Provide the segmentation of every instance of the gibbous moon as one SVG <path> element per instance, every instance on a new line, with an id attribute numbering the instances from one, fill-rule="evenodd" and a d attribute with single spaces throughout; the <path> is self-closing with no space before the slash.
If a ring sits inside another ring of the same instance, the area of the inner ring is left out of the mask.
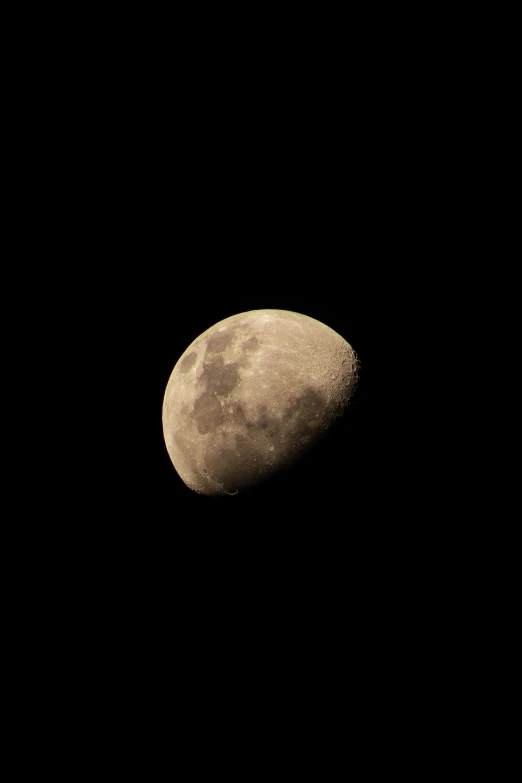
<path id="1" fill-rule="evenodd" d="M 290 466 L 317 443 L 344 411 L 357 386 L 359 363 L 354 350 L 340 335 L 324 324 L 308 316 L 284 310 L 268 309 L 240 313 L 217 323 L 198 337 L 186 350 L 175 365 L 166 387 L 162 412 L 164 437 L 168 453 L 178 474 L 189 488 L 205 495 L 229 495 L 260 483 Z"/>

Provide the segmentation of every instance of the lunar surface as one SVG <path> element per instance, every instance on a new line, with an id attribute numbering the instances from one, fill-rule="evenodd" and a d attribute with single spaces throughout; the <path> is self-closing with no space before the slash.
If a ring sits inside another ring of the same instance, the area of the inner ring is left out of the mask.
<path id="1" fill-rule="evenodd" d="M 244 489 L 257 485 L 294 464 L 324 436 L 344 411 L 357 386 L 359 363 L 354 350 L 340 335 L 324 324 L 308 316 L 284 310 L 268 309 L 240 313 L 217 323 L 198 337 L 179 358 L 168 381 L 163 402 L 163 432 L 168 453 L 178 474 L 189 488 L 205 495 L 234 495 Z"/>

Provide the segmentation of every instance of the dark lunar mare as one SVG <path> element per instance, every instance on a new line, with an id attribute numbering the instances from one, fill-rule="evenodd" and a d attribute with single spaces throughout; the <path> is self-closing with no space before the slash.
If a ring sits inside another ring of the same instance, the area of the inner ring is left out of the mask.
<path id="1" fill-rule="evenodd" d="M 261 451 L 254 442 L 267 434 L 278 444 L 277 460 L 279 469 L 289 467 L 326 433 L 321 425 L 322 417 L 326 403 L 325 396 L 311 386 L 306 386 L 301 395 L 292 397 L 285 408 L 281 417 L 269 416 L 267 406 L 260 406 L 255 419 L 246 419 L 242 405 L 236 402 L 230 418 L 248 433 L 248 437 L 241 434 L 235 434 L 236 447 L 224 447 L 217 455 L 212 447 L 204 453 L 204 461 L 209 475 L 221 484 L 228 493 L 244 487 L 256 485 L 270 474 L 273 464 L 274 455 L 270 452 Z"/>
<path id="2" fill-rule="evenodd" d="M 200 434 L 207 434 L 216 430 L 225 420 L 221 399 L 228 396 L 237 386 L 240 380 L 239 370 L 250 364 L 249 353 L 257 349 L 259 342 L 256 336 L 251 337 L 242 344 L 246 352 L 237 362 L 225 363 L 221 354 L 233 341 L 238 331 L 237 327 L 224 333 L 219 333 L 209 338 L 205 351 L 203 362 L 203 370 L 197 385 L 201 387 L 201 394 L 196 398 L 192 415 Z M 186 372 L 184 363 L 194 354 L 189 354 L 183 361 L 180 368 L 182 372 Z M 190 359 L 187 369 L 193 366 L 195 360 Z"/>

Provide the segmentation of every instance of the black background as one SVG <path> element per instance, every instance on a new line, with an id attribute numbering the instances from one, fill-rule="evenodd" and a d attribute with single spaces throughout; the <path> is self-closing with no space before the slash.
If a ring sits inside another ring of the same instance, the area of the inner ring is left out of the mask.
<path id="1" fill-rule="evenodd" d="M 98 111 L 91 113 L 81 104 L 69 114 L 70 178 L 83 183 L 81 198 L 67 206 L 67 232 L 82 280 L 82 337 L 85 341 L 82 388 L 88 390 L 90 403 L 85 429 L 87 468 L 78 471 L 82 489 L 76 497 L 79 513 L 87 517 L 84 550 L 104 559 L 101 574 L 113 574 L 134 594 L 146 594 L 158 612 L 177 585 L 189 602 L 208 601 L 230 581 L 234 601 L 254 600 L 246 586 L 274 601 L 283 584 L 309 594 L 322 585 L 333 606 L 352 584 L 369 601 L 372 592 L 397 583 L 406 565 L 416 573 L 425 567 L 431 533 L 419 525 L 419 515 L 426 512 L 422 460 L 419 456 L 419 346 L 422 340 L 420 315 L 431 297 L 425 272 L 436 266 L 444 238 L 437 226 L 439 190 L 433 185 L 437 165 L 422 89 L 404 95 L 384 69 L 377 80 L 370 64 L 364 78 L 340 79 L 327 79 L 306 78 L 292 83 L 255 69 L 215 84 L 211 70 L 174 80 L 129 78 L 117 86 L 109 80 L 95 97 Z M 316 318 L 337 331 L 354 347 L 361 360 L 361 385 L 338 437 L 300 469 L 250 494 L 214 499 L 189 491 L 173 469 L 162 438 L 161 409 L 166 383 L 179 356 L 203 331 L 229 315 L 260 308 L 289 309 Z M 147 72 L 162 73 L 159 62 Z"/>
<path id="2" fill-rule="evenodd" d="M 394 128 L 393 115 L 398 106 L 380 102 L 376 110 L 360 84 L 357 96 L 340 95 L 336 83 L 315 88 L 315 99 L 280 88 L 267 96 L 260 89 L 244 84 L 217 99 L 194 92 L 184 95 L 178 107 L 173 93 L 168 112 L 154 89 L 147 96 L 152 113 L 136 120 L 131 132 L 119 122 L 113 139 L 90 147 L 89 167 L 90 220 L 84 252 L 93 298 L 94 330 L 100 347 L 101 387 L 106 383 L 112 403 L 107 428 L 114 480 L 109 487 L 120 505 L 186 532 L 186 518 L 197 519 L 196 526 L 255 517 L 264 504 L 263 524 L 294 524 L 293 520 L 355 518 L 362 513 L 376 521 L 386 514 L 397 516 L 416 490 L 405 477 L 416 463 L 411 444 L 416 396 L 410 384 L 417 358 L 418 318 L 431 297 L 425 271 L 436 265 L 442 237 L 432 219 L 437 190 L 424 191 L 418 181 L 432 176 L 417 154 L 424 138 Z M 236 313 L 267 307 L 294 310 L 324 321 L 353 345 L 362 362 L 361 385 L 346 424 L 346 434 L 311 468 L 252 496 L 217 500 L 199 497 L 184 486 L 167 459 L 161 428 L 161 403 L 167 380 L 179 356 L 200 333 L 218 321 Z"/>
<path id="3" fill-rule="evenodd" d="M 111 401 L 105 432 L 110 459 L 101 509 L 109 510 L 99 520 L 114 560 L 121 545 L 134 562 L 139 561 L 145 578 L 189 581 L 191 601 L 202 584 L 208 597 L 232 575 L 236 599 L 243 600 L 242 580 L 270 593 L 281 580 L 308 590 L 318 580 L 364 579 L 366 600 L 375 585 L 396 577 L 396 568 L 420 533 L 418 517 L 423 488 L 414 440 L 417 428 L 411 370 L 410 306 L 401 270 L 381 258 L 387 254 L 386 215 L 373 211 L 377 237 L 368 251 L 368 225 L 351 218 L 348 206 L 342 218 L 331 219 L 330 203 L 343 197 L 338 189 L 318 199 L 319 183 L 312 179 L 304 197 L 294 189 L 281 205 L 277 192 L 265 184 L 245 209 L 236 196 L 233 209 L 221 203 L 227 191 L 205 208 L 198 204 L 187 226 L 179 217 L 157 250 L 164 255 L 162 262 L 134 266 L 130 288 L 122 280 L 116 339 L 102 371 L 101 390 L 107 382 Z M 361 359 L 361 384 L 342 425 L 329 442 L 290 473 L 249 493 L 219 499 L 201 496 L 187 488 L 175 471 L 164 445 L 161 417 L 163 396 L 170 373 L 181 354 L 204 330 L 232 314 L 263 308 L 280 308 L 303 313 L 329 325 L 352 345 Z M 285 214 L 276 227 L 263 213 L 277 205 Z"/>
<path id="4" fill-rule="evenodd" d="M 320 17 L 316 9 L 258 14 L 252 21 L 218 7 L 194 10 L 194 20 L 163 18 L 139 8 L 74 18 L 26 15 L 7 73 L 17 108 L 7 113 L 19 146 L 5 147 L 17 179 L 9 199 L 19 221 L 15 259 L 23 278 L 20 307 L 5 338 L 10 342 L 23 331 L 22 352 L 29 370 L 27 408 L 23 414 L 22 486 L 8 518 L 20 546 L 3 550 L 13 573 L 5 592 L 17 627 L 8 637 L 24 671 L 15 681 L 17 705 L 55 759 L 79 742 L 75 765 L 96 762 L 96 749 L 113 751 L 118 768 L 142 754 L 147 780 L 153 763 L 238 765 L 244 748 L 257 769 L 273 749 L 288 751 L 291 767 L 317 753 L 321 779 L 330 758 L 352 766 L 355 748 L 363 764 L 408 765 L 418 749 L 426 766 L 460 745 L 470 710 L 483 716 L 483 672 L 492 668 L 476 654 L 500 635 L 484 630 L 484 611 L 497 613 L 495 559 L 487 547 L 498 516 L 471 512 L 465 490 L 457 502 L 450 496 L 468 468 L 458 438 L 469 400 L 457 398 L 454 369 L 491 327 L 487 297 L 480 298 L 481 318 L 465 320 L 463 337 L 447 325 L 449 312 L 472 299 L 481 246 L 487 221 L 475 206 L 488 200 L 484 153 L 493 142 L 478 132 L 498 117 L 483 100 L 486 89 L 498 92 L 490 36 L 472 29 L 477 17 L 431 13 L 426 21 L 405 10 L 367 8 L 367 19 Z M 177 359 L 203 331 L 230 315 L 258 308 L 291 309 L 322 321 L 351 343 L 361 361 L 360 386 L 337 436 L 293 472 L 250 493 L 221 498 L 200 497 L 185 486 L 169 461 L 160 418 L 165 387 Z M 483 356 L 473 369 L 482 403 Z M 485 252 L 487 275 L 499 249 Z M 27 311 L 37 322 L 27 330 Z"/>
<path id="5" fill-rule="evenodd" d="M 413 680 L 427 648 L 433 649 L 437 604 L 455 564 L 450 518 L 437 512 L 437 491 L 427 489 L 427 477 L 445 483 L 444 466 L 429 463 L 433 408 L 427 401 L 442 376 L 438 365 L 427 378 L 420 370 L 426 355 L 426 312 L 434 302 L 434 284 L 451 244 L 451 193 L 458 193 L 458 173 L 447 184 L 449 136 L 435 107 L 434 68 L 415 68 L 419 54 L 402 55 L 392 39 L 377 59 L 365 43 L 326 47 L 276 64 L 262 47 L 245 69 L 245 57 L 219 52 L 219 70 L 189 47 L 181 54 L 171 41 L 126 39 L 120 30 L 116 48 L 111 37 L 103 59 L 91 51 L 80 69 L 57 67 L 63 85 L 55 100 L 45 83 L 37 119 L 42 131 L 36 143 L 34 199 L 48 206 L 37 237 L 54 257 L 68 259 L 56 275 L 62 294 L 54 344 L 66 369 L 67 431 L 56 480 L 66 518 L 39 528 L 48 585 L 54 578 L 56 598 L 42 606 L 64 606 L 57 616 L 68 637 L 64 658 L 88 660 L 81 672 L 86 689 L 108 688 L 120 710 L 167 692 L 169 700 L 183 699 L 187 727 L 198 715 L 199 697 L 217 725 L 230 682 L 239 690 L 238 714 L 262 695 L 303 709 L 321 694 L 360 689 L 362 715 L 372 713 L 370 693 L 378 692 L 391 713 L 400 696 L 400 670 Z M 163 395 L 172 369 L 189 344 L 213 324 L 234 314 L 264 307 L 293 310 L 325 322 L 352 345 L 361 361 L 361 384 L 337 436 L 294 472 L 253 492 L 218 499 L 197 495 L 184 485 L 171 463 L 164 444 L 161 419 Z"/>

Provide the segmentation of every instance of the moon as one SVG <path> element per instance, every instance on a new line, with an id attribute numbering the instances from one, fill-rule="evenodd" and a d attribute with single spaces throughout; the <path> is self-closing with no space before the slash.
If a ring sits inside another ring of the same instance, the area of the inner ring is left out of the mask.
<path id="1" fill-rule="evenodd" d="M 309 316 L 285 310 L 265 309 L 237 314 L 218 322 L 192 342 L 178 360 L 167 383 L 163 401 L 162 416 L 164 439 L 168 453 L 176 471 L 188 488 L 205 495 L 234 495 L 247 488 L 260 484 L 295 463 L 323 437 L 345 410 L 357 386 L 360 364 L 354 349 L 334 330 Z"/>

